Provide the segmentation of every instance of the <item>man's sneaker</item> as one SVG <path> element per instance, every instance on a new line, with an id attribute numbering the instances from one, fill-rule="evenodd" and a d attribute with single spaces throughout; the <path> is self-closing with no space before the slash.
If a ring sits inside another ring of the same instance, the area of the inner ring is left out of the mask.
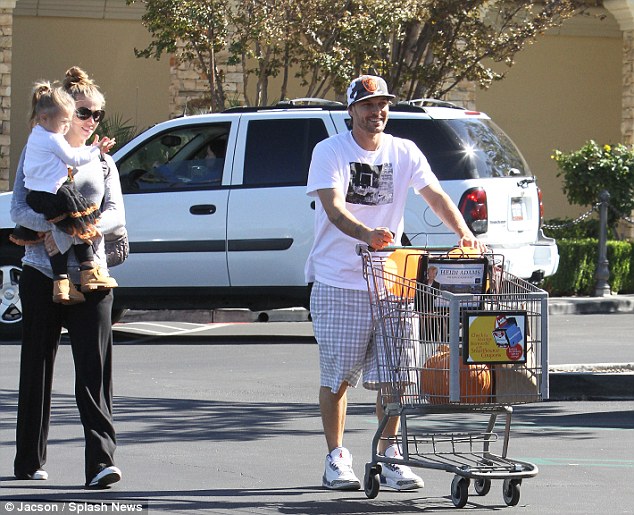
<path id="1" fill-rule="evenodd" d="M 104 488 L 108 486 L 121 480 L 121 471 L 117 467 L 113 466 L 109 466 L 101 469 L 99 473 L 95 475 L 93 479 L 86 485 L 89 487 L 93 487 Z"/>
<path id="2" fill-rule="evenodd" d="M 397 490 L 407 490 L 420 488 L 424 487 L 424 481 L 418 475 L 414 474 L 410 467 L 403 465 L 388 463 L 381 463 L 382 469 L 380 477 L 381 484 L 390 488 Z M 385 456 L 390 458 L 403 459 L 397 445 L 393 443 L 385 452 Z"/>
<path id="3" fill-rule="evenodd" d="M 323 487 L 338 490 L 356 490 L 360 489 L 361 483 L 354 473 L 352 466 L 352 456 L 346 448 L 338 447 L 326 456 L 325 465 L 325 469 L 322 481 Z"/>
<path id="4" fill-rule="evenodd" d="M 47 480 L 48 478 L 48 474 L 45 470 L 39 469 L 34 472 L 29 474 L 18 474 L 17 473 L 16 478 L 22 480 Z"/>

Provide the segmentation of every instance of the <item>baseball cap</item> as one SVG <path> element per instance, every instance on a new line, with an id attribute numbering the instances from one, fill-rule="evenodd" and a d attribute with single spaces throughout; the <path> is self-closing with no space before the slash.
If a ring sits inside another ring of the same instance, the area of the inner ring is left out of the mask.
<path id="1" fill-rule="evenodd" d="M 363 75 L 353 80 L 348 87 L 347 93 L 348 107 L 359 101 L 373 97 L 379 97 L 395 98 L 395 96 L 389 93 L 387 85 L 384 79 L 380 77 L 371 75 Z"/>

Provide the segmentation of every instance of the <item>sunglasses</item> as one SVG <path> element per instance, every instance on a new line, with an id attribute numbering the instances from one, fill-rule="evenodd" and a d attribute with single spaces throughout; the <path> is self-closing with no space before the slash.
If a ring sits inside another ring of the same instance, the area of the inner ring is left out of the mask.
<path id="1" fill-rule="evenodd" d="M 75 110 L 75 114 L 78 119 L 83 120 L 87 120 L 92 117 L 96 123 L 100 122 L 104 118 L 105 114 L 105 110 L 98 110 L 92 111 L 86 107 L 80 107 Z"/>

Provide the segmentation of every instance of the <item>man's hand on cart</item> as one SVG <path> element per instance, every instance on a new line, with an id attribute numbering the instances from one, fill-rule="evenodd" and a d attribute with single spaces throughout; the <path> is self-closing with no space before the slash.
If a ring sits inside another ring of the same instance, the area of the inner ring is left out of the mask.
<path id="1" fill-rule="evenodd" d="M 488 250 L 485 244 L 478 240 L 475 236 L 471 235 L 466 235 L 461 237 L 459 243 L 459 247 L 463 249 L 471 249 L 476 251 L 482 254 L 487 252 Z"/>
<path id="2" fill-rule="evenodd" d="M 378 227 L 370 231 L 368 238 L 366 242 L 372 249 L 376 250 L 380 250 L 386 247 L 394 244 L 394 236 L 390 229 L 385 227 Z"/>

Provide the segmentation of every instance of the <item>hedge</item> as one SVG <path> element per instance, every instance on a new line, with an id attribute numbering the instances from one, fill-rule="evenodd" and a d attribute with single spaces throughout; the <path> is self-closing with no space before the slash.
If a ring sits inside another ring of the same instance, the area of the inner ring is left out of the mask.
<path id="1" fill-rule="evenodd" d="M 595 275 L 598 257 L 598 240 L 593 238 L 583 239 L 561 239 L 557 240 L 560 257 L 559 267 L 557 273 L 545 279 L 542 287 L 553 296 L 593 295 L 595 286 Z M 615 241 L 609 240 L 607 244 L 607 256 L 610 275 L 608 281 L 612 293 L 634 293 L 634 244 L 627 241 Z"/>

